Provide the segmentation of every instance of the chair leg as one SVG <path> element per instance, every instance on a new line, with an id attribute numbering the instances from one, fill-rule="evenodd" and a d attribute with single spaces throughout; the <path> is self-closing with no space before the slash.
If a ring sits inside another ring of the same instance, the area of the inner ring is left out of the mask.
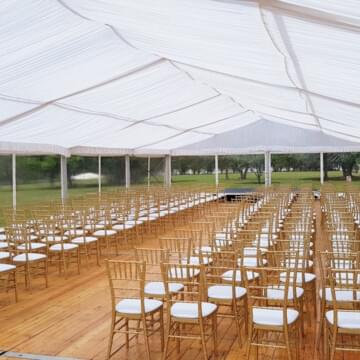
<path id="1" fill-rule="evenodd" d="M 94 243 L 96 243 L 96 257 L 97 265 L 100 266 L 100 258 L 99 260 L 100 249 L 99 240 L 98 240 Z"/>
<path id="2" fill-rule="evenodd" d="M 206 345 L 205 331 L 203 321 L 200 321 L 200 328 L 201 340 L 203 351 L 203 355 L 205 360 L 208 360 L 208 357 Z"/>
<path id="3" fill-rule="evenodd" d="M 13 274 L 14 287 L 15 297 L 15 301 L 18 302 L 18 297 L 17 282 L 16 269 Z"/>
<path id="4" fill-rule="evenodd" d="M 243 347 L 242 346 L 241 329 L 240 315 L 239 312 L 238 305 L 235 299 L 233 306 L 234 310 L 234 313 L 235 321 L 238 333 L 238 338 L 239 348 Z M 245 325 L 246 327 L 246 324 Z"/>
<path id="5" fill-rule="evenodd" d="M 216 359 L 217 357 L 217 318 L 216 314 L 215 314 L 212 319 L 212 325 L 213 339 L 214 355 Z"/>
<path id="6" fill-rule="evenodd" d="M 290 346 L 288 330 L 287 327 L 284 332 L 284 333 L 286 348 L 288 356 L 288 360 L 292 360 L 291 346 Z"/>
<path id="7" fill-rule="evenodd" d="M 249 328 L 248 336 L 248 340 L 246 352 L 246 359 L 249 360 L 250 356 L 251 349 L 251 345 L 253 333 L 253 329 L 252 324 Z"/>
<path id="8" fill-rule="evenodd" d="M 333 332 L 332 337 L 330 352 L 330 360 L 334 360 L 335 356 L 336 348 L 337 332 L 336 328 Z"/>
<path id="9" fill-rule="evenodd" d="M 128 351 L 129 347 L 129 320 L 127 319 L 125 319 L 125 327 L 126 335 L 125 333 L 126 343 L 126 348 Z"/>
<path id="10" fill-rule="evenodd" d="M 161 344 L 161 350 L 163 353 L 164 349 L 164 313 L 163 308 L 161 308 L 160 313 L 160 328 Z"/>
<path id="11" fill-rule="evenodd" d="M 144 317 L 142 321 L 143 323 L 143 330 L 145 341 L 146 354 L 147 360 L 149 360 L 151 359 L 149 343 L 148 331 L 146 322 L 146 318 Z"/>
<path id="12" fill-rule="evenodd" d="M 45 283 L 45 287 L 48 288 L 48 262 L 47 257 L 44 262 L 44 269 Z"/>
<path id="13" fill-rule="evenodd" d="M 163 353 L 162 360 L 165 360 L 166 358 L 169 344 L 170 336 L 171 321 L 170 316 L 169 316 L 167 320 L 166 334 L 165 343 L 164 351 Z"/>
<path id="14" fill-rule="evenodd" d="M 115 317 L 113 313 L 111 322 L 110 337 L 108 346 L 107 355 L 107 360 L 109 360 L 111 357 L 111 353 L 113 341 L 114 333 L 115 321 Z"/>
<path id="15" fill-rule="evenodd" d="M 76 251 L 77 261 L 78 274 L 80 275 L 80 263 L 81 265 L 80 260 L 81 262 L 80 253 L 80 246 L 78 246 Z"/>

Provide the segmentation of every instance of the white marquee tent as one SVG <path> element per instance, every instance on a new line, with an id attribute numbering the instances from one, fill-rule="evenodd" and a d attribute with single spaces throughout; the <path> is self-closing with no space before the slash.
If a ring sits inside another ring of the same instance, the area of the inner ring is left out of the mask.
<path id="1" fill-rule="evenodd" d="M 277 127 L 268 125 L 280 123 L 304 129 L 310 129 L 341 138 L 340 142 L 327 141 L 325 135 L 316 150 L 339 151 L 360 150 L 360 5 L 358 0 L 262 0 L 254 1 L 226 0 L 28 0 L 3 0 L 0 4 L 0 153 L 54 153 L 63 155 L 180 154 L 180 148 L 207 140 L 206 153 L 217 153 L 224 147 L 218 142 L 208 140 L 219 134 L 246 126 L 261 119 L 271 121 L 258 123 L 257 132 L 267 131 L 267 138 L 276 137 Z M 294 152 L 308 151 L 310 145 L 301 139 Z M 254 152 L 263 146 L 262 137 L 252 137 Z M 233 144 L 227 148 L 238 148 L 237 137 L 232 137 Z M 195 155 L 202 153 L 201 147 L 192 146 Z M 252 152 L 252 147 L 247 146 L 247 152 Z"/>
<path id="2" fill-rule="evenodd" d="M 357 0 L 95 0 L 2 0 L 0 6 L 0 154 L 58 154 L 64 157 L 74 154 L 85 155 L 189 155 L 276 152 L 360 151 L 360 4 Z M 249 138 L 243 136 L 252 126 L 257 130 Z M 283 134 L 279 138 L 279 125 Z"/>

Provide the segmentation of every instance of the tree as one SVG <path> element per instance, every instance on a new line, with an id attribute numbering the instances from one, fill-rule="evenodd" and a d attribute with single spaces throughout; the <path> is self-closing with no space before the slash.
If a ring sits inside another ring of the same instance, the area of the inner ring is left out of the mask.
<path id="1" fill-rule="evenodd" d="M 340 167 L 342 171 L 344 179 L 348 176 L 352 176 L 353 171 L 358 168 L 357 167 L 357 161 L 359 157 L 359 153 L 332 153 L 327 156 L 327 167 L 332 168 L 336 168 Z"/>
<path id="2" fill-rule="evenodd" d="M 253 157 L 250 164 L 251 164 L 251 166 L 255 171 L 255 175 L 257 178 L 258 184 L 261 184 L 261 179 L 263 174 L 264 168 L 264 157 L 260 155 L 257 155 Z"/>
<path id="3" fill-rule="evenodd" d="M 250 167 L 250 165 L 251 161 L 249 156 L 241 156 L 238 161 L 237 165 L 237 169 L 239 172 L 241 181 L 242 180 L 246 180 L 247 174 Z"/>

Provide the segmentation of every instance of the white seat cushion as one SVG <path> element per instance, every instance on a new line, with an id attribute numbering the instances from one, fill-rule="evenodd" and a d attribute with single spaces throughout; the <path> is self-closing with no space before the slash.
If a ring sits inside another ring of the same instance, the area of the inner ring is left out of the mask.
<path id="1" fill-rule="evenodd" d="M 98 237 L 112 236 L 116 234 L 116 231 L 114 230 L 99 230 L 95 231 L 92 235 Z"/>
<path id="2" fill-rule="evenodd" d="M 63 247 L 64 251 L 76 249 L 78 246 L 77 244 L 73 243 L 63 243 Z M 60 244 L 55 244 L 51 246 L 50 247 L 50 251 L 61 251 L 62 249 L 62 245 Z"/>
<path id="3" fill-rule="evenodd" d="M 233 289 L 231 285 L 213 285 L 208 288 L 208 298 L 219 299 L 229 300 L 233 299 Z M 242 297 L 246 294 L 246 290 L 245 288 L 236 286 L 235 289 L 235 297 L 238 299 Z"/>
<path id="4" fill-rule="evenodd" d="M 7 249 L 8 247 L 8 243 L 6 242 L 1 242 L 0 240 L 0 249 Z"/>
<path id="5" fill-rule="evenodd" d="M 0 241 L 6 241 L 6 235 L 4 234 L 0 234 Z"/>
<path id="6" fill-rule="evenodd" d="M 269 287 L 267 290 L 267 297 L 271 299 L 278 300 L 283 300 L 285 296 L 285 286 L 279 285 L 281 286 L 275 287 Z M 303 296 L 304 292 L 303 288 L 300 287 L 296 287 L 296 297 L 297 299 Z M 288 300 L 293 300 L 294 298 L 294 290 L 292 286 L 290 287 L 289 285 L 288 292 Z"/>
<path id="7" fill-rule="evenodd" d="M 279 326 L 284 326 L 283 309 L 257 308 L 252 308 L 253 318 L 253 322 L 258 325 Z M 292 309 L 287 309 L 287 321 L 288 325 L 289 325 L 296 321 L 299 316 L 299 311 Z"/>
<path id="8" fill-rule="evenodd" d="M 225 272 L 221 276 L 223 280 L 228 281 L 232 281 L 234 275 L 233 274 L 233 270 L 229 270 Z M 249 271 L 247 271 L 247 278 L 248 280 L 252 280 L 258 278 L 259 276 L 259 274 L 255 272 Z M 243 280 L 241 275 L 241 271 L 240 270 L 236 270 L 235 279 L 236 282 L 240 282 Z"/>
<path id="9" fill-rule="evenodd" d="M 16 266 L 15 265 L 7 264 L 1 264 L 0 262 L 0 272 L 4 272 L 11 271 L 16 269 Z"/>
<path id="10" fill-rule="evenodd" d="M 83 236 L 81 237 L 77 237 L 70 241 L 73 243 L 78 244 L 82 244 L 94 242 L 98 240 L 96 237 L 88 236 L 83 237 Z"/>
<path id="11" fill-rule="evenodd" d="M 341 310 L 337 312 L 337 323 L 338 327 L 348 329 L 360 329 L 360 311 L 341 311 Z M 329 323 L 334 324 L 334 312 L 335 311 L 331 310 L 326 312 L 326 318 Z"/>
<path id="12" fill-rule="evenodd" d="M 153 295 L 164 296 L 165 294 L 165 287 L 163 282 L 150 282 L 145 285 L 144 290 L 145 294 L 149 295 Z M 180 291 L 184 289 L 184 285 L 180 283 L 169 283 L 169 290 L 171 293 L 175 293 Z"/>
<path id="13" fill-rule="evenodd" d="M 141 300 L 139 299 L 122 299 L 115 307 L 116 312 L 120 313 L 133 315 L 134 314 L 141 314 Z M 149 313 L 159 309 L 161 308 L 163 304 L 161 301 L 153 299 L 144 299 L 144 301 L 145 313 Z"/>
<path id="14" fill-rule="evenodd" d="M 35 253 L 29 253 L 28 252 L 27 257 L 25 253 L 17 255 L 13 258 L 14 263 L 15 262 L 26 262 L 27 260 L 30 261 L 44 260 L 46 259 L 46 255 L 45 254 Z"/>
<path id="15" fill-rule="evenodd" d="M 177 302 L 179 303 L 174 303 L 171 307 L 171 316 L 179 318 L 187 318 L 194 319 L 199 318 L 198 309 L 198 303 L 182 302 Z M 202 302 L 201 307 L 202 317 L 206 317 L 214 313 L 217 309 L 217 305 L 210 303 L 206 302 Z"/>
<path id="16" fill-rule="evenodd" d="M 8 259 L 10 256 L 10 252 L 4 251 L 0 251 L 0 260 Z"/>
<path id="17" fill-rule="evenodd" d="M 41 242 L 30 242 L 27 247 L 26 244 L 22 244 L 18 246 L 17 247 L 18 250 L 36 250 L 44 248 L 46 248 L 46 244 Z"/>
<path id="18" fill-rule="evenodd" d="M 349 289 L 335 289 L 335 294 L 337 302 L 338 301 L 345 301 L 360 300 L 360 290 L 359 290 L 355 292 L 353 290 Z M 331 288 L 325 288 L 325 297 L 326 301 L 333 301 L 332 293 Z M 324 297 L 323 296 L 323 292 L 320 288 L 319 293 L 320 298 Z"/>
<path id="19" fill-rule="evenodd" d="M 258 259 L 255 257 L 244 257 L 242 261 L 242 259 L 238 259 L 238 265 L 240 266 L 241 264 L 246 267 L 252 267 L 263 266 L 267 264 L 267 260 L 262 258 Z M 242 263 L 243 260 L 243 265 Z"/>

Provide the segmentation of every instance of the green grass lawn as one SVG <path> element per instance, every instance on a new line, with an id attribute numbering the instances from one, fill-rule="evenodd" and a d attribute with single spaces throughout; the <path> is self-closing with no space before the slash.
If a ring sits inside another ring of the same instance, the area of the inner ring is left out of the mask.
<path id="1" fill-rule="evenodd" d="M 17 191 L 17 202 L 18 206 L 33 204 L 37 204 L 53 200 L 60 199 L 60 187 L 58 183 L 51 185 L 48 183 L 38 183 L 34 184 L 29 184 L 19 185 Z M 282 184 L 298 187 L 302 185 L 308 185 L 315 189 L 319 189 L 320 185 L 319 178 L 319 172 L 274 172 L 272 175 L 272 181 L 273 185 Z M 227 180 L 224 173 L 220 175 L 220 186 L 224 188 L 255 188 L 259 186 L 255 174 L 249 173 L 246 180 L 240 180 L 239 174 L 230 174 Z M 173 185 L 191 186 L 196 185 L 214 185 L 214 175 L 209 175 L 177 175 L 172 178 Z M 69 189 L 69 197 L 85 195 L 87 193 L 98 191 L 96 182 L 77 182 L 76 187 Z M 0 208 L 9 207 L 12 205 L 12 194 L 10 186 L 0 186 Z M 340 172 L 329 172 L 330 183 L 334 185 L 336 189 L 341 190 L 345 183 Z M 352 183 L 360 187 L 360 177 L 355 176 Z M 104 186 L 103 191 L 111 191 L 116 187 Z M 0 223 L 2 223 L 2 219 L 0 214 Z M 156 184 L 161 185 L 158 181 Z"/>
<path id="2" fill-rule="evenodd" d="M 310 186 L 315 190 L 320 188 L 320 177 L 319 172 L 313 171 L 306 172 L 272 172 L 272 184 L 277 185 L 283 184 L 284 185 L 289 185 L 294 187 L 298 187 L 302 185 L 306 185 Z M 249 173 L 246 180 L 240 180 L 239 174 L 229 174 L 228 178 L 227 180 L 225 174 L 220 174 L 220 186 L 226 188 L 255 188 L 262 185 L 258 184 L 257 179 L 253 173 Z M 210 185 L 214 184 L 214 175 L 180 175 L 178 176 L 173 176 L 172 180 L 173 184 L 191 185 L 198 184 L 196 185 L 206 184 Z M 327 183 L 333 184 L 336 189 L 341 189 L 344 185 L 346 183 L 342 177 L 342 173 L 337 171 L 333 171 L 328 173 L 330 179 Z M 360 177 L 353 177 L 353 184 L 360 186 Z"/>

